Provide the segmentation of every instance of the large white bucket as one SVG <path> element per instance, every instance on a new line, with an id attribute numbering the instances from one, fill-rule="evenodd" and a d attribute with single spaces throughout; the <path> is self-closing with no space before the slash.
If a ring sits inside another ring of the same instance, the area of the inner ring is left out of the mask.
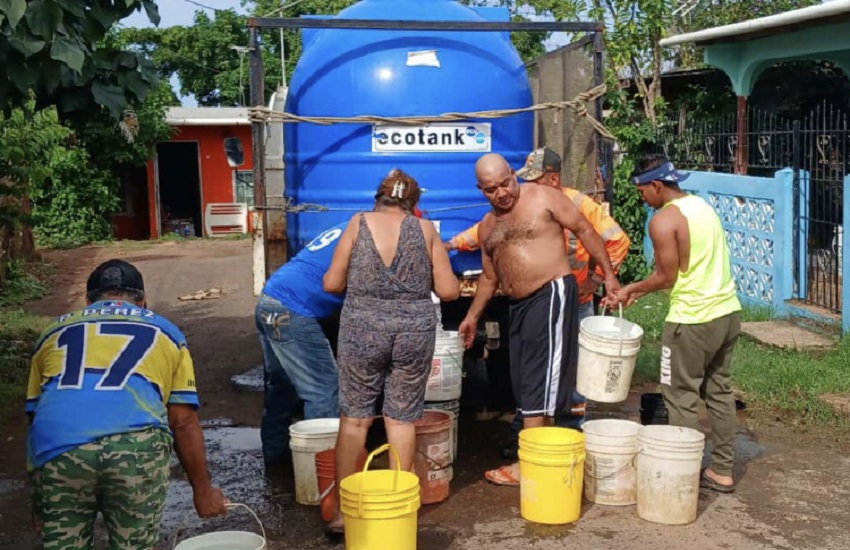
<path id="1" fill-rule="evenodd" d="M 320 505 L 315 461 L 315 455 L 319 452 L 334 448 L 336 444 L 336 440 L 340 422 L 338 418 L 325 418 L 301 421 L 291 425 L 289 431 L 295 482 L 295 495 L 297 503 L 305 505 Z"/>
<path id="2" fill-rule="evenodd" d="M 615 419 L 602 419 L 585 422 L 582 427 L 585 437 L 586 456 L 585 469 L 585 496 L 591 502 L 603 505 L 619 506 L 632 505 L 637 502 L 637 477 L 635 465 L 635 459 L 637 452 L 637 434 L 642 425 L 631 421 Z"/>
<path id="3" fill-rule="evenodd" d="M 266 537 L 263 525 L 254 511 L 242 504 L 230 503 L 226 508 L 231 509 L 239 507 L 248 510 L 260 526 L 262 536 L 251 532 L 237 531 L 220 531 L 189 538 L 177 544 L 178 537 L 182 526 L 175 533 L 172 543 L 172 550 L 264 550 L 266 546 Z"/>
<path id="4" fill-rule="evenodd" d="M 629 391 L 631 380 L 644 331 L 640 326 L 622 318 L 622 307 L 619 318 L 611 316 L 593 316 L 581 321 L 578 339 L 579 346 L 576 390 L 588 400 L 606 403 L 617 403 L 626 400 Z"/>
<path id="5" fill-rule="evenodd" d="M 443 331 L 438 328 L 436 336 L 435 352 L 432 361 L 432 366 L 426 388 L 425 401 L 449 401 L 459 399 L 461 395 L 462 381 L 462 364 L 464 347 L 457 331 Z"/>
<path id="6" fill-rule="evenodd" d="M 641 426 L 637 436 L 638 452 L 636 461 L 637 469 L 637 515 L 645 520 L 657 523 L 672 525 L 682 525 L 696 521 L 698 504 L 700 473 L 706 436 L 699 431 L 687 428 L 663 425 Z"/>

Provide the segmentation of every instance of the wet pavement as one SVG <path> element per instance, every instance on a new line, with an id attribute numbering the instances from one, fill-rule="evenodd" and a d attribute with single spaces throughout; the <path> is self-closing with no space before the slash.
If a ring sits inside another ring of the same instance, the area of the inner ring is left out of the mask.
<path id="1" fill-rule="evenodd" d="M 231 382 L 236 389 L 245 391 L 264 392 L 264 386 L 263 373 L 264 369 L 263 365 L 259 365 L 244 373 L 238 374 L 231 377 Z"/>
<path id="2" fill-rule="evenodd" d="M 637 520 L 633 506 L 620 508 L 598 506 L 585 501 L 583 505 L 583 519 L 574 525 L 560 526 L 535 525 L 522 520 L 519 514 L 519 493 L 516 488 L 496 487 L 482 480 L 483 470 L 502 464 L 499 451 L 512 443 L 509 427 L 510 415 L 478 421 L 473 410 L 461 414 L 460 439 L 460 456 L 455 465 L 456 474 L 451 486 L 452 495 L 448 501 L 423 507 L 419 515 L 418 550 L 501 548 L 544 548 L 589 535 L 607 541 L 620 540 L 620 530 L 601 526 L 634 523 L 642 530 L 673 529 Z M 246 504 L 258 514 L 266 528 L 272 549 L 307 549 L 336 547 L 324 537 L 319 508 L 295 504 L 293 473 L 289 464 L 267 470 L 263 465 L 259 428 L 236 426 L 228 419 L 211 419 L 204 422 L 208 461 L 214 484 L 220 487 L 231 501 Z M 170 548 L 176 529 L 182 525 L 180 539 L 207 532 L 226 530 L 258 531 L 253 519 L 243 511 L 232 512 L 226 519 L 200 520 L 193 513 L 192 494 L 175 457 L 161 532 L 162 548 Z M 748 464 L 769 450 L 742 427 L 736 440 L 737 474 L 743 475 Z M 636 419 L 637 409 L 631 401 L 624 406 L 596 406 L 589 413 L 590 418 L 617 418 Z M 375 448 L 383 442 L 383 427 L 377 422 L 370 431 L 369 448 Z M 705 494 L 701 506 L 703 512 L 717 499 L 717 495 Z M 377 467 L 386 467 L 382 460 L 376 460 Z M 586 523 L 596 524 L 589 532 Z"/>
<path id="3" fill-rule="evenodd" d="M 583 502 L 581 519 L 571 526 L 547 527 L 530 524 L 519 516 L 519 489 L 493 486 L 482 479 L 485 470 L 505 464 L 501 451 L 510 444 L 510 415 L 485 410 L 481 395 L 492 398 L 491 389 L 502 383 L 495 375 L 486 389 L 471 372 L 464 380 L 464 400 L 460 423 L 459 452 L 448 501 L 421 508 L 418 519 L 418 550 L 561 550 L 565 548 L 649 550 L 847 550 L 850 546 L 850 476 L 850 444 L 831 431 L 785 423 L 764 411 L 739 413 L 742 427 L 736 442 L 738 490 L 733 496 L 701 492 L 698 519 L 691 525 L 675 527 L 649 523 L 638 518 L 635 506 L 609 507 Z M 116 247 L 92 248 L 49 253 L 62 278 L 54 293 L 35 310 L 46 315 L 58 315 L 83 304 L 87 274 L 100 262 L 118 255 L 137 264 L 144 273 L 153 308 L 181 327 L 189 342 L 196 366 L 212 478 L 233 501 L 244 502 L 257 511 L 269 532 L 269 550 L 343 549 L 325 540 L 319 509 L 295 504 L 292 468 L 286 465 L 266 470 L 261 457 L 258 426 L 262 405 L 262 372 L 254 367 L 262 362 L 253 319 L 254 298 L 251 291 L 251 241 L 197 241 L 123 252 Z M 31 526 L 30 495 L 26 485 L 24 446 L 27 418 L 18 411 L 0 422 L 0 550 L 32 550 L 40 546 Z M 190 488 L 175 458 L 158 550 L 170 549 L 171 537 L 183 520 L 187 528 L 183 536 L 226 529 L 257 531 L 249 514 L 234 511 L 225 519 L 202 521 L 194 515 Z M 592 405 L 591 418 L 639 418 L 640 392 L 656 388 L 636 388 L 623 405 Z M 188 303 L 177 301 L 177 296 L 213 286 L 229 292 L 222 300 Z M 384 440 L 380 421 L 370 432 L 369 449 L 374 449 Z M 106 548 L 101 522 L 96 529 L 98 550 Z"/>

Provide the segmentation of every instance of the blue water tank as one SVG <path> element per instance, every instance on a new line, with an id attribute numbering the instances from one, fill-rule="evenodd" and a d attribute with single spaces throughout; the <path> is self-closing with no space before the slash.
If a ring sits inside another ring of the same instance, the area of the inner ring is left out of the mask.
<path id="1" fill-rule="evenodd" d="M 377 185 L 396 166 L 413 176 L 425 190 L 419 206 L 427 218 L 439 222 L 441 237 L 446 240 L 480 220 L 490 208 L 475 185 L 474 164 L 481 155 L 490 151 L 502 154 L 517 169 L 533 146 L 533 114 L 525 113 L 499 119 L 408 127 L 361 124 L 339 124 L 325 126 L 309 123 L 285 124 L 285 195 L 293 205 L 311 204 L 326 207 L 328 211 L 288 213 L 289 255 L 296 253 L 325 229 L 350 217 L 356 211 L 371 211 Z M 525 66 L 505 32 L 455 31 L 422 31 L 322 29 L 303 31 L 304 50 L 291 80 L 285 110 L 296 115 L 343 117 L 362 115 L 410 116 L 529 107 L 533 103 Z M 510 20 L 506 8 L 470 8 L 454 0 L 364 0 L 338 13 L 340 19 L 480 21 Z M 454 254 L 451 261 L 456 272 L 481 268 L 479 254 Z"/>

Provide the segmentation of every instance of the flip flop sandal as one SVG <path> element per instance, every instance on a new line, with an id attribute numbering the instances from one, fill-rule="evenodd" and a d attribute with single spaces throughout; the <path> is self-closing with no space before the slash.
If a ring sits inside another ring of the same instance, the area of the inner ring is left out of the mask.
<path id="1" fill-rule="evenodd" d="M 722 493 L 733 493 L 736 489 L 737 482 L 731 485 L 724 485 L 719 483 L 705 474 L 704 470 L 700 479 L 700 487 Z"/>
<path id="2" fill-rule="evenodd" d="M 327 524 L 324 529 L 324 533 L 327 539 L 332 542 L 337 543 L 341 542 L 344 538 L 344 526 L 334 526 Z"/>
<path id="3" fill-rule="evenodd" d="M 511 474 L 510 470 L 506 467 L 501 467 L 495 470 L 487 471 L 485 474 L 485 478 L 492 483 L 503 486 L 520 486 L 520 481 Z"/>

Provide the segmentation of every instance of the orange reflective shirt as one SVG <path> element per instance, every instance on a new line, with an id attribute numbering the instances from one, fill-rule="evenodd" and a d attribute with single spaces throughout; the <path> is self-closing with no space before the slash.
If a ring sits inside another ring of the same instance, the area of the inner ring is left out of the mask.
<path id="1" fill-rule="evenodd" d="M 590 223 L 603 240 L 615 271 L 617 272 L 628 254 L 630 243 L 628 236 L 602 206 L 588 196 L 575 189 L 564 187 L 563 192 L 574 204 Z M 565 231 L 565 242 L 572 271 L 580 287 L 588 279 L 590 256 L 579 239 L 569 231 Z M 453 237 L 451 241 L 455 248 L 460 251 L 473 251 L 479 248 L 478 232 L 480 221 L 468 229 Z M 580 303 L 585 303 L 592 300 L 592 294 L 580 296 Z M 605 276 L 601 268 L 597 266 L 595 271 L 598 276 Z"/>

